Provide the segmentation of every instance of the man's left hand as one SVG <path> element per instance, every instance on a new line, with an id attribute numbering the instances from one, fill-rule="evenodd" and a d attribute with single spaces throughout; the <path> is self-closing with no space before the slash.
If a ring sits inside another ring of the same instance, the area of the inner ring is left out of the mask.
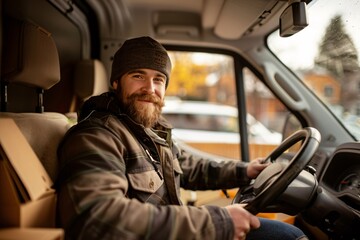
<path id="1" fill-rule="evenodd" d="M 272 163 L 263 163 L 264 158 L 258 158 L 253 160 L 248 164 L 247 171 L 247 176 L 252 179 L 256 178 L 263 169 L 264 169 Z"/>

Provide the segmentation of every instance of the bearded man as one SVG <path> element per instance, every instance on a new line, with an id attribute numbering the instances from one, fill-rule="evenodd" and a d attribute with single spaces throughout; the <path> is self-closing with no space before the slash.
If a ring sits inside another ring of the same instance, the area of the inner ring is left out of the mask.
<path id="1" fill-rule="evenodd" d="M 213 206 L 194 207 L 182 205 L 180 198 L 180 187 L 187 189 L 228 189 L 248 184 L 251 179 L 256 177 L 268 164 L 263 164 L 259 159 L 246 163 L 237 160 L 231 161 L 221 161 L 192 156 L 184 151 L 171 139 L 171 125 L 160 115 L 164 102 L 165 92 L 170 80 L 171 62 L 166 50 L 161 44 L 148 36 L 126 40 L 114 56 L 110 81 L 113 90 L 91 98 L 85 102 L 79 115 L 79 122 L 67 133 L 58 150 L 60 170 L 56 184 L 58 195 L 58 208 L 59 226 L 65 229 L 66 239 L 195 239 L 267 239 L 298 239 L 305 236 L 300 230 L 289 224 L 257 218 L 238 204 L 223 207 Z"/>

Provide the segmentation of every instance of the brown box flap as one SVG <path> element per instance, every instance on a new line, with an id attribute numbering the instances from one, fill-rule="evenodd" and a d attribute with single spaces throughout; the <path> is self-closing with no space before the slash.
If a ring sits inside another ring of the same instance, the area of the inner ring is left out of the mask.
<path id="1" fill-rule="evenodd" d="M 0 229 L 0 239 L 17 240 L 35 240 L 33 239 L 40 240 L 62 240 L 64 237 L 64 233 L 63 229 L 55 228 L 2 228 L 4 229 Z"/>
<path id="2" fill-rule="evenodd" d="M 0 149 L 1 159 L 5 161 L 6 168 L 8 169 L 12 178 L 18 187 L 20 192 L 25 190 L 31 201 L 39 198 L 51 189 L 52 181 L 40 161 L 13 119 L 7 118 L 0 118 Z M 22 197 L 26 200 L 26 196 Z"/>

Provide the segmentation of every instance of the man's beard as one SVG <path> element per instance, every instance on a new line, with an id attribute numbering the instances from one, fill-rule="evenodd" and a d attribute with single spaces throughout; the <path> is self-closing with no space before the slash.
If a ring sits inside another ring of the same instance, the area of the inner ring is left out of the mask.
<path id="1" fill-rule="evenodd" d="M 125 113 L 127 113 L 135 122 L 139 123 L 148 128 L 153 126 L 158 120 L 160 116 L 163 105 L 164 107 L 164 102 L 160 98 L 155 95 L 136 93 L 132 94 L 132 95 L 124 97 L 122 102 L 124 109 Z M 139 100 L 144 100 L 152 103 L 145 104 L 137 101 Z"/>

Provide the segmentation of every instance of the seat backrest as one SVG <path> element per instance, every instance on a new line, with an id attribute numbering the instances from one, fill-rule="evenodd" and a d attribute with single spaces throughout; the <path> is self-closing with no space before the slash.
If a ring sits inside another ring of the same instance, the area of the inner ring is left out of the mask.
<path id="1" fill-rule="evenodd" d="M 71 122 L 76 123 L 77 121 L 77 114 L 76 109 L 78 109 L 84 101 L 91 97 L 109 91 L 109 81 L 107 73 L 105 67 L 101 61 L 96 59 L 87 59 L 79 62 L 76 66 L 74 73 L 74 93 L 76 98 L 76 102 L 70 112 L 66 113 L 66 115 L 70 120 Z"/>
<path id="2" fill-rule="evenodd" d="M 100 94 L 109 90 L 109 79 L 108 79 L 105 67 L 102 62 L 96 59 L 90 59 L 88 60 L 83 60 L 79 62 L 76 66 L 74 77 L 74 91 L 77 96 L 83 101 L 87 99 L 92 96 Z"/>
<path id="3" fill-rule="evenodd" d="M 5 32 L 4 51 L 2 57 L 1 80 L 3 85 L 22 84 L 39 89 L 43 89 L 47 90 L 60 81 L 60 71 L 59 58 L 56 46 L 51 34 L 42 28 L 32 23 L 23 21 L 21 22 L 14 21 L 14 23 L 8 24 Z M 68 120 L 64 114 L 52 112 L 37 113 L 1 112 L 0 117 L 14 119 L 16 123 L 26 138 L 47 171 L 50 177 L 54 180 L 57 173 L 57 158 L 56 152 L 59 143 L 70 126 Z M 24 100 L 23 96 L 16 96 L 20 99 Z"/>
<path id="4" fill-rule="evenodd" d="M 12 118 L 15 122 L 43 165 L 51 179 L 54 181 L 57 175 L 58 164 L 57 157 L 57 148 L 64 135 L 70 126 L 67 117 L 62 114 L 49 112 L 41 113 L 22 113 L 0 112 L 0 118 Z"/>

